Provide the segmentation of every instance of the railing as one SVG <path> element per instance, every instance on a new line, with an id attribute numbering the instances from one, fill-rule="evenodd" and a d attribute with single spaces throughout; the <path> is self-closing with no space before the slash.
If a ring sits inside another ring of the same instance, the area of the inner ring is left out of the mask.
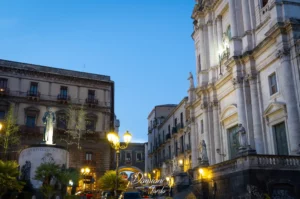
<path id="1" fill-rule="evenodd" d="M 58 94 L 57 99 L 58 100 L 70 101 L 71 97 L 70 99 L 70 96 L 66 95 Z"/>
<path id="2" fill-rule="evenodd" d="M 19 130 L 21 135 L 24 136 L 22 135 L 27 135 L 38 136 L 42 135 L 42 133 L 40 129 L 40 127 L 34 126 L 36 127 L 31 127 L 24 125 L 22 126 L 20 126 Z"/>
<path id="3" fill-rule="evenodd" d="M 243 156 L 230 160 L 222 162 L 218 164 L 213 165 L 209 167 L 214 173 L 228 173 L 250 169 L 278 169 L 295 170 L 299 170 L 300 168 L 300 156 L 289 156 L 267 155 L 250 155 L 248 156 Z"/>
<path id="4" fill-rule="evenodd" d="M 40 97 L 40 92 L 34 91 L 27 91 L 27 96 L 30 97 Z"/>
<path id="5" fill-rule="evenodd" d="M 86 98 L 86 103 L 88 104 L 97 105 L 98 104 L 98 100 L 93 98 Z"/>

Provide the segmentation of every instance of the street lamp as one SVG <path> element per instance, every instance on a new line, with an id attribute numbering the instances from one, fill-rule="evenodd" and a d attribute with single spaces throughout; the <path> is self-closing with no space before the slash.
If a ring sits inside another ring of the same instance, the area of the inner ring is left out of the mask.
<path id="1" fill-rule="evenodd" d="M 107 134 L 107 138 L 111 145 L 116 151 L 116 182 L 115 191 L 115 195 L 117 198 L 118 182 L 118 178 L 119 162 L 120 150 L 125 149 L 127 148 L 129 143 L 130 143 L 132 136 L 129 132 L 130 131 L 126 131 L 124 135 L 123 134 L 124 142 L 126 144 L 122 145 L 120 143 L 120 139 L 119 135 L 115 132 L 110 132 Z"/>
<path id="2" fill-rule="evenodd" d="M 90 172 L 90 168 L 86 167 L 87 168 L 83 168 L 82 167 L 81 172 L 84 178 L 83 180 L 84 188 L 84 192 L 86 187 L 85 184 L 85 175 L 89 174 Z"/>
<path id="3" fill-rule="evenodd" d="M 1 124 L 0 122 L 0 132 L 2 130 L 3 126 L 2 122 Z"/>

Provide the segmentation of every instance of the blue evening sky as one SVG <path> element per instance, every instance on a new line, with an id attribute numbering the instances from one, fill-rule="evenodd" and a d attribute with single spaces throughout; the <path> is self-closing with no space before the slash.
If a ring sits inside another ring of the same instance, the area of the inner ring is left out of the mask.
<path id="1" fill-rule="evenodd" d="M 187 90 L 189 86 L 188 75 L 190 71 L 195 72 L 194 44 L 191 37 L 192 29 L 192 21 L 190 17 L 194 6 L 194 0 L 131 0 L 124 1 L 108 0 L 53 0 L 49 1 L 33 0 L 22 0 L 17 1 L 2 0 L 0 4 L 0 58 L 10 60 L 101 74 L 110 76 L 115 83 L 115 112 L 121 123 L 120 132 L 121 136 L 128 129 L 133 135 L 133 142 L 147 142 L 147 116 L 155 105 L 166 104 L 178 104 L 187 94 Z"/>

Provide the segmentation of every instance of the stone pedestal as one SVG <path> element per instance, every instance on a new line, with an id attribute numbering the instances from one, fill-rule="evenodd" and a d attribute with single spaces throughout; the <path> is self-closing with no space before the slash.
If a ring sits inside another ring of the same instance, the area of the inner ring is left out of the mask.
<path id="1" fill-rule="evenodd" d="M 31 182 L 34 188 L 37 189 L 41 187 L 42 183 L 42 182 L 35 180 L 35 172 L 37 168 L 38 167 L 43 163 L 54 163 L 63 166 L 64 164 L 67 169 L 69 165 L 68 158 L 69 160 L 69 153 L 64 147 L 55 145 L 38 144 L 36 145 L 31 145 L 31 146 L 27 148 L 22 150 L 19 157 L 19 166 L 20 164 L 21 173 L 24 173 L 24 171 L 21 170 L 25 170 L 25 175 L 27 179 Z"/>
<path id="2" fill-rule="evenodd" d="M 237 157 L 244 156 L 252 155 L 256 155 L 257 154 L 256 150 L 251 148 L 249 144 L 248 148 L 240 148 L 238 152 Z"/>
<path id="3" fill-rule="evenodd" d="M 187 189 L 190 185 L 190 182 L 188 174 L 184 172 L 176 172 L 173 174 L 174 180 L 174 193 L 175 195 L 183 190 Z"/>

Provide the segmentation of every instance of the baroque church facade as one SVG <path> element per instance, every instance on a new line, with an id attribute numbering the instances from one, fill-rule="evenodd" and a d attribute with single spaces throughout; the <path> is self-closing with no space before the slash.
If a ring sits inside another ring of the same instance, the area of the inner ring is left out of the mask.
<path id="1" fill-rule="evenodd" d="M 241 127 L 246 133 L 247 149 L 255 150 L 258 155 L 271 155 L 275 158 L 280 156 L 293 157 L 299 155 L 300 137 L 300 85 L 300 1 L 262 0 L 203 0 L 196 3 L 192 14 L 194 29 L 192 36 L 195 43 L 196 67 L 196 86 L 191 82 L 189 93 L 189 104 L 187 108 L 191 114 L 192 122 L 191 126 L 192 144 L 192 167 L 197 168 L 202 157 L 198 147 L 202 141 L 205 141 L 209 165 L 217 165 L 223 162 L 232 160 L 239 157 L 239 150 L 241 143 Z M 278 164 L 275 159 L 265 161 L 271 163 Z M 299 167 L 299 157 L 294 160 Z M 195 175 L 200 175 L 197 171 Z"/>
<path id="2" fill-rule="evenodd" d="M 189 138 L 184 141 L 187 150 L 182 150 L 183 156 L 177 155 L 178 147 L 175 142 L 180 142 L 175 131 L 168 134 L 168 125 L 175 127 L 175 109 L 183 105 L 177 105 L 170 110 L 161 110 L 156 118 L 154 109 L 148 117 L 149 128 L 148 137 L 148 158 L 146 170 L 155 174 L 150 177 L 158 178 L 157 173 L 172 175 L 172 183 L 175 193 L 179 193 L 186 188 L 199 198 L 300 198 L 300 185 L 296 176 L 299 175 L 300 163 L 300 51 L 300 0 L 197 0 L 192 13 L 194 29 L 192 35 L 195 45 L 196 67 L 196 76 L 189 75 L 190 85 L 188 91 L 188 97 L 183 109 L 185 114 L 184 128 L 180 128 L 183 134 Z M 153 125 L 153 121 L 159 121 L 162 114 L 164 116 L 162 121 Z M 170 165 L 166 171 L 165 165 Z M 192 148 L 189 152 L 189 143 Z M 179 164 L 184 165 L 178 169 Z M 174 163 L 172 159 L 179 161 Z M 161 136 L 163 141 L 160 145 Z"/>

